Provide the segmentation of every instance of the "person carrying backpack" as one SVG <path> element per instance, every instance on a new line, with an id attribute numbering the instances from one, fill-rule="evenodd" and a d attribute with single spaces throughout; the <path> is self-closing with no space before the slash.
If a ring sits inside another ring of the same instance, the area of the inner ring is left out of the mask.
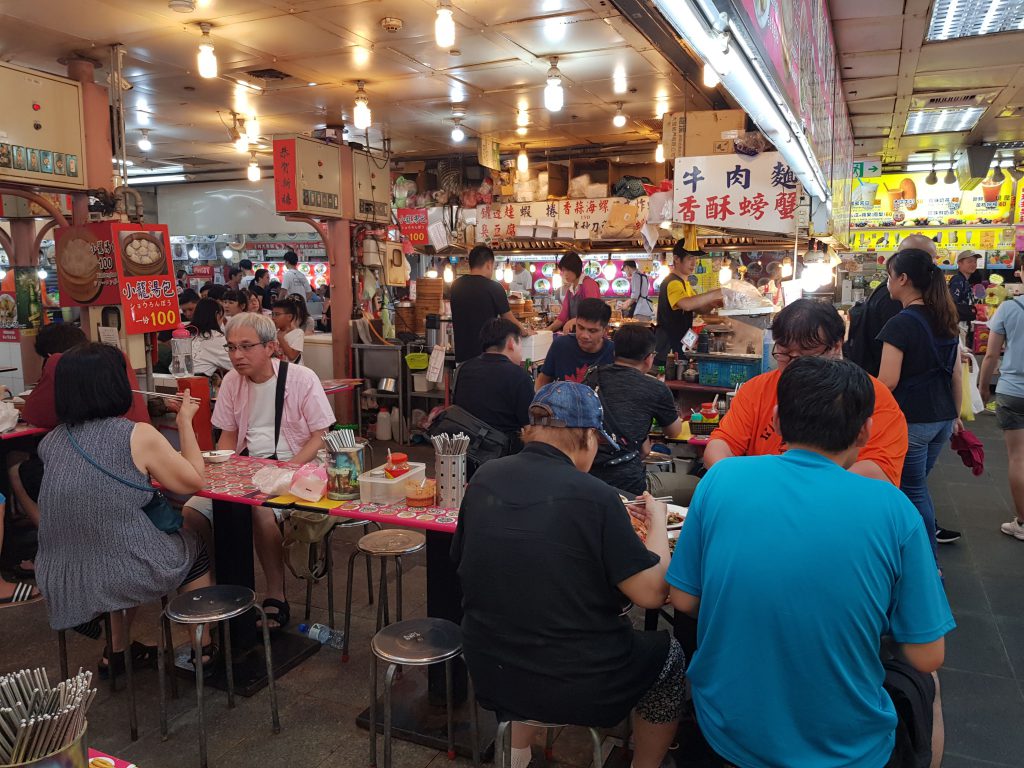
<path id="1" fill-rule="evenodd" d="M 901 478 L 900 487 L 921 513 L 934 553 L 936 540 L 935 512 L 927 484 L 927 478 L 950 434 L 964 429 L 959 417 L 962 383 L 958 362 L 959 356 L 958 316 L 941 270 L 933 261 L 931 253 L 913 247 L 896 253 L 887 263 L 889 294 L 903 305 L 903 310 L 887 322 L 878 337 L 883 344 L 879 380 L 891 389 L 907 420 L 909 444 Z M 943 531 L 947 535 L 959 533 Z"/>

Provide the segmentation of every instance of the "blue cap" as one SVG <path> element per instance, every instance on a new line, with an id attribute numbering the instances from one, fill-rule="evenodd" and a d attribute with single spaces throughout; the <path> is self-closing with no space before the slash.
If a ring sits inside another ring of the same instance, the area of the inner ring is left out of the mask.
<path id="1" fill-rule="evenodd" d="M 568 428 L 595 429 L 612 446 L 619 450 L 619 444 L 605 431 L 603 421 L 603 409 L 600 399 L 595 391 L 586 385 L 567 381 L 558 381 L 546 385 L 537 392 L 530 406 L 530 421 L 531 425 Z M 546 415 L 539 415 L 534 412 L 538 409 L 546 410 Z"/>

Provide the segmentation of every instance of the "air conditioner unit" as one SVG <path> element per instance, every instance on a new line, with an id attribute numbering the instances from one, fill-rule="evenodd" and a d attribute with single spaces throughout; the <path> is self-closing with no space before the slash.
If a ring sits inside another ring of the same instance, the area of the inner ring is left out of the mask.
<path id="1" fill-rule="evenodd" d="M 994 146 L 967 146 L 958 158 L 955 170 L 960 189 L 964 191 L 972 190 L 987 176 L 996 151 Z"/>

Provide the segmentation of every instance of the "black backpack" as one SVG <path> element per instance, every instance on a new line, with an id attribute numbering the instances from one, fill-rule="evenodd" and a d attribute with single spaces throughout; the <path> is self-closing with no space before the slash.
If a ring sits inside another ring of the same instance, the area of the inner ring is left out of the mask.
<path id="1" fill-rule="evenodd" d="M 443 434 L 452 435 L 462 433 L 468 436 L 470 440 L 467 456 L 474 468 L 494 459 L 509 455 L 512 451 L 512 441 L 509 436 L 488 424 L 457 405 L 452 405 L 437 415 L 427 432 L 432 436 Z"/>
<path id="2" fill-rule="evenodd" d="M 898 718 L 894 756 L 886 768 L 929 768 L 932 757 L 933 705 L 935 694 L 934 680 L 930 674 L 920 672 L 901 660 L 889 659 L 883 663 L 885 671 L 884 688 L 893 701 Z"/>

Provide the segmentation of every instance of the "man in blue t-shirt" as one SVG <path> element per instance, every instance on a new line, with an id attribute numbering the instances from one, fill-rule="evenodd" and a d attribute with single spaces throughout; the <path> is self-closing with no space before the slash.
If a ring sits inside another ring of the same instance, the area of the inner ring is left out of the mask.
<path id="1" fill-rule="evenodd" d="M 536 380 L 536 391 L 552 381 L 564 380 L 582 383 L 591 366 L 612 364 L 614 360 L 614 344 L 605 336 L 611 315 L 611 307 L 601 299 L 590 298 L 579 301 L 574 334 L 560 336 L 552 342 Z"/>
<path id="2" fill-rule="evenodd" d="M 851 362 L 815 357 L 792 361 L 779 380 L 776 425 L 790 449 L 781 456 L 733 457 L 715 464 L 697 487 L 667 575 L 673 607 L 698 618 L 698 648 L 688 668 L 697 720 L 710 746 L 726 761 L 745 768 L 885 767 L 895 749 L 896 709 L 883 687 L 885 672 L 879 653 L 883 638 L 891 638 L 895 654 L 928 684 L 944 660 L 944 635 L 955 626 L 919 515 L 905 496 L 893 485 L 847 472 L 870 433 L 875 392 L 867 375 Z M 922 695 L 921 709 L 938 713 L 933 733 L 941 735 L 941 709 Z M 770 539 L 749 535 L 767 523 L 773 534 Z"/>

